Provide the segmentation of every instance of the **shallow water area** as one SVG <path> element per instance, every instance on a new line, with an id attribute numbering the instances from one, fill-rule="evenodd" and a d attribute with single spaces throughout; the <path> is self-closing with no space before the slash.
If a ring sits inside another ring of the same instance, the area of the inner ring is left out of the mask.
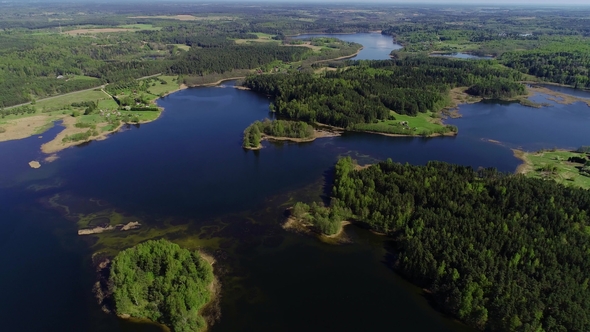
<path id="1" fill-rule="evenodd" d="M 586 99 L 590 99 L 590 90 L 576 89 L 569 87 L 562 86 L 549 84 L 537 84 L 540 86 L 544 88 L 546 88 L 553 91 L 580 98 Z"/>

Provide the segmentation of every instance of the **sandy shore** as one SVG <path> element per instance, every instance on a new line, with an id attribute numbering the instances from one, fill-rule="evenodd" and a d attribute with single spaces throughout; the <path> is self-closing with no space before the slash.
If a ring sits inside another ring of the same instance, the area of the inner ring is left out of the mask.
<path id="1" fill-rule="evenodd" d="M 46 127 L 54 121 L 61 119 L 62 117 L 58 117 L 47 115 L 36 115 L 13 120 L 9 120 L 4 124 L 0 124 L 0 127 L 6 130 L 0 134 L 0 142 L 22 139 L 38 134 L 42 128 Z"/>
<path id="2" fill-rule="evenodd" d="M 407 135 L 403 134 L 396 134 L 386 133 L 371 131 L 357 131 L 360 132 L 374 134 L 385 136 L 394 137 L 423 137 L 430 138 L 435 137 L 446 136 L 451 137 L 456 136 L 459 134 L 456 132 L 447 132 L 443 134 L 435 133 L 426 136 L 418 134 L 411 134 Z"/>
<path id="3" fill-rule="evenodd" d="M 245 78 L 245 76 L 240 76 L 238 77 L 234 77 L 221 79 L 215 82 L 209 83 L 205 83 L 190 85 L 190 87 L 208 87 L 220 85 L 222 83 L 226 81 L 236 80 Z"/>
<path id="4" fill-rule="evenodd" d="M 515 171 L 516 174 L 525 174 L 533 170 L 533 166 L 531 162 L 526 158 L 526 152 L 522 151 L 523 150 L 512 149 L 514 156 L 518 159 L 520 159 L 523 163 L 518 166 Z"/>
<path id="5" fill-rule="evenodd" d="M 313 137 L 307 138 L 302 138 L 280 137 L 267 135 L 263 135 L 262 140 L 277 141 L 289 141 L 298 143 L 311 142 L 319 138 L 337 137 L 341 136 L 342 132 L 340 131 L 313 130 L 315 131 Z"/>
<path id="6" fill-rule="evenodd" d="M 66 128 L 60 132 L 54 139 L 46 143 L 41 146 L 41 151 L 46 154 L 53 154 L 60 151 L 70 147 L 78 145 L 91 141 L 103 140 L 107 138 L 110 134 L 119 130 L 126 123 L 121 123 L 115 128 L 111 131 L 103 132 L 96 136 L 93 136 L 85 140 L 68 142 L 63 142 L 63 139 L 68 136 L 74 134 L 83 133 L 89 130 L 86 128 L 79 128 L 75 127 L 76 118 L 70 117 L 65 117 L 62 124 Z"/>
<path id="7" fill-rule="evenodd" d="M 310 236 L 314 236 L 323 242 L 330 244 L 337 244 L 350 243 L 351 241 L 346 235 L 344 231 L 344 227 L 352 223 L 349 221 L 342 221 L 340 229 L 337 234 L 329 235 L 321 234 L 314 230 L 312 225 L 305 223 L 301 220 L 297 219 L 293 217 L 288 217 L 286 221 L 282 225 L 282 229 L 289 231 Z"/>

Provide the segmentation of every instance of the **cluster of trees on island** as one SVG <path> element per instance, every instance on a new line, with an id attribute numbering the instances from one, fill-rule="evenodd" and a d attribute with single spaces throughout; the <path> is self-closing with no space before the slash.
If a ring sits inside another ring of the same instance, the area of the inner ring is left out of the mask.
<path id="1" fill-rule="evenodd" d="M 158 241 L 152 240 L 145 242 L 121 252 L 115 257 L 110 268 L 109 279 L 109 293 L 114 301 L 115 311 L 118 315 L 127 315 L 137 318 L 144 318 L 161 323 L 171 328 L 175 332 L 193 332 L 205 329 L 207 325 L 199 311 L 211 300 L 210 286 L 214 278 L 211 265 L 201 258 L 198 252 L 191 252 L 163 239 Z"/>
<path id="2" fill-rule="evenodd" d="M 335 71 L 327 71 L 318 75 L 303 73 L 292 75 L 261 75 L 248 77 L 244 84 L 252 90 L 272 96 L 274 100 L 274 109 L 280 117 L 314 123 L 320 123 L 354 130 L 357 126 L 395 119 L 389 110 L 412 116 L 429 111 L 438 111 L 449 105 L 449 90 L 455 87 L 472 87 L 467 91 L 483 98 L 509 98 L 524 92 L 524 86 L 516 82 L 523 77 L 520 72 L 481 62 L 456 61 L 449 59 L 425 57 L 378 61 L 349 61 L 348 68 Z"/>
<path id="3" fill-rule="evenodd" d="M 272 137 L 283 138 L 296 138 L 303 139 L 312 138 L 314 135 L 314 130 L 313 126 L 301 121 L 272 120 L 266 119 L 263 121 L 256 121 L 245 129 L 243 139 L 243 148 L 256 148 L 260 147 L 260 143 L 264 135 Z"/>
<path id="4" fill-rule="evenodd" d="M 586 331 L 590 329 L 590 295 L 588 288 L 590 281 L 587 272 L 590 268 L 590 191 L 561 185 L 555 182 L 499 173 L 494 168 L 478 169 L 439 162 L 430 162 L 425 166 L 402 165 L 388 160 L 358 171 L 349 156 L 336 163 L 331 205 L 346 215 L 376 231 L 388 234 L 395 238 L 395 267 L 413 282 L 428 288 L 440 309 L 479 329 L 513 331 Z M 331 214 L 300 204 L 294 212 L 303 215 L 310 211 L 322 218 Z M 320 229 L 327 233 L 334 232 L 335 227 L 323 227 L 319 221 Z"/>

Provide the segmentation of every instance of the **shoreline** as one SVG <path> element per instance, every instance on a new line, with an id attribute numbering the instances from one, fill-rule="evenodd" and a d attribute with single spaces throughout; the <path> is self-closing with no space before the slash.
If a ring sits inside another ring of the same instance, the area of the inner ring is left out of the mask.
<path id="1" fill-rule="evenodd" d="M 518 165 L 514 173 L 516 174 L 520 174 L 524 175 L 529 172 L 532 171 L 532 164 L 526 157 L 527 152 L 517 149 L 511 149 L 514 157 L 522 161 L 523 162 L 519 165 Z"/>
<path id="2" fill-rule="evenodd" d="M 564 93 L 555 91 L 541 86 L 534 87 L 530 86 L 532 87 L 527 87 L 527 91 L 530 93 L 526 96 L 528 97 L 532 96 L 536 94 L 543 94 L 556 98 L 547 98 L 547 99 L 563 105 L 570 105 L 579 102 L 585 103 L 590 108 L 590 99 L 586 98 L 578 97 Z M 561 100 L 555 99 L 557 98 L 561 98 Z M 580 90 L 583 91 L 588 91 L 586 90 Z"/>
<path id="3" fill-rule="evenodd" d="M 338 232 L 332 235 L 328 235 L 318 232 L 314 230 L 312 225 L 304 223 L 302 220 L 290 216 L 282 223 L 281 227 L 286 231 L 293 232 L 300 234 L 303 234 L 308 236 L 312 236 L 325 243 L 329 244 L 338 245 L 352 242 L 346 235 L 344 228 L 346 226 L 354 223 L 345 220 L 341 222 L 340 228 Z"/>
<path id="4" fill-rule="evenodd" d="M 345 56 L 343 56 L 331 59 L 321 60 L 316 61 L 313 63 L 321 63 L 331 61 L 335 61 L 347 59 L 353 58 L 357 56 L 364 48 L 364 46 L 359 49 L 353 54 Z"/>
<path id="5" fill-rule="evenodd" d="M 96 278 L 92 288 L 95 299 L 103 312 L 109 314 L 113 314 L 121 319 L 133 322 L 142 322 L 155 325 L 166 331 L 171 331 L 170 327 L 162 323 L 146 318 L 135 317 L 127 314 L 117 314 L 115 309 L 109 301 L 108 290 L 108 281 L 110 273 L 112 258 L 104 257 L 99 261 L 94 261 L 96 255 L 100 256 L 101 252 L 97 252 L 92 255 L 93 264 L 96 269 Z M 200 258 L 206 262 L 212 267 L 213 275 L 213 279 L 207 287 L 210 293 L 210 300 L 200 308 L 198 314 L 206 321 L 206 325 L 200 332 L 207 332 L 213 324 L 221 318 L 221 309 L 220 305 L 222 286 L 217 273 L 215 273 L 215 267 L 217 260 L 211 255 L 201 250 L 197 250 Z"/>
<path id="6" fill-rule="evenodd" d="M 300 138 L 282 137 L 274 136 L 263 134 L 260 142 L 265 141 L 273 142 L 271 141 L 279 142 L 285 142 L 283 141 L 298 143 L 306 143 L 315 141 L 317 139 L 335 137 L 341 136 L 342 132 L 338 131 L 314 130 L 314 134 L 313 137 L 307 138 Z M 241 146 L 245 149 L 255 151 L 259 150 L 263 148 L 262 144 L 260 144 L 256 147 L 249 147 Z"/>
<path id="7" fill-rule="evenodd" d="M 40 114 L 36 114 L 31 116 L 10 120 L 0 125 L 5 131 L 0 134 L 0 143 L 8 141 L 24 139 L 37 135 L 41 135 L 40 129 L 48 127 L 47 129 L 54 127 L 54 121 L 63 120 L 62 124 L 65 128 L 57 134 L 54 139 L 43 144 L 40 148 L 43 153 L 52 155 L 68 148 L 93 141 L 98 141 L 107 139 L 109 135 L 119 131 L 123 125 L 132 123 L 122 123 L 112 130 L 102 132 L 98 135 L 87 139 L 73 142 L 62 142 L 62 139 L 68 135 L 78 133 L 84 131 L 79 128 L 74 127 L 75 123 L 69 123 L 67 115 L 59 116 L 55 116 Z M 242 79 L 246 76 L 236 76 L 238 77 L 223 78 L 211 83 L 202 83 L 189 85 L 181 84 L 175 89 L 173 89 L 150 101 L 150 104 L 157 105 L 158 100 L 172 94 L 189 88 L 217 86 L 226 81 Z M 361 47 L 358 51 L 351 55 L 336 58 L 317 61 L 313 63 L 339 60 L 354 57 L 359 54 L 363 47 Z M 138 124 L 145 124 L 158 120 L 165 108 L 159 107 L 160 111 L 157 117 L 151 120 L 138 121 Z M 10 128 L 16 126 L 25 128 L 16 131 L 12 130 L 7 134 L 6 127 Z M 240 90 L 250 90 L 250 89 L 240 86 L 233 87 Z M 57 95 L 50 98 L 64 96 L 62 95 Z M 31 121 L 34 126 L 31 128 Z"/>
<path id="8" fill-rule="evenodd" d="M 371 131 L 352 131 L 355 132 L 374 134 L 381 135 L 391 137 L 412 137 L 417 138 L 421 137 L 423 138 L 446 137 L 453 137 L 458 135 L 458 132 L 453 132 L 451 131 L 443 133 L 444 134 L 438 133 L 434 133 L 429 135 L 411 134 L 412 135 L 398 134 L 386 133 Z"/>
<path id="9" fill-rule="evenodd" d="M 338 136 L 340 136 L 344 133 L 348 132 L 359 133 L 364 133 L 373 134 L 392 137 L 412 137 L 419 138 L 417 137 L 427 138 L 443 136 L 453 137 L 458 135 L 458 132 L 452 132 L 450 131 L 443 134 L 438 133 L 434 133 L 426 136 L 418 134 L 397 134 L 381 132 L 374 131 L 352 130 L 347 130 L 343 128 L 339 127 L 332 126 L 316 122 L 315 125 L 320 127 L 328 128 L 340 133 Z"/>

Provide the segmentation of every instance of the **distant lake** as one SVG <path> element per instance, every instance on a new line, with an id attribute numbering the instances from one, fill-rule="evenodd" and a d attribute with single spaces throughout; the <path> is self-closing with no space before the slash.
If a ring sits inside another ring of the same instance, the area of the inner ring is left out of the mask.
<path id="1" fill-rule="evenodd" d="M 437 57 L 445 57 L 461 59 L 480 60 L 489 60 L 494 59 L 494 57 L 486 56 L 479 56 L 471 54 L 458 52 L 456 53 L 431 53 L 430 56 Z"/>
<path id="2" fill-rule="evenodd" d="M 394 137 L 352 132 L 303 144 L 265 142 L 261 151 L 245 151 L 241 148 L 242 130 L 252 122 L 268 116 L 269 98 L 255 93 L 236 89 L 228 82 L 221 87 L 191 88 L 169 95 L 157 101 L 165 110 L 160 119 L 152 123 L 128 127 L 104 140 L 64 150 L 53 163 L 42 162 L 41 169 L 32 169 L 26 164 L 32 160 L 42 160 L 39 145 L 60 131 L 58 126 L 38 137 L 0 143 L 0 160 L 0 291 L 3 296 L 0 306 L 2 325 L 6 331 L 159 331 L 155 325 L 130 323 L 103 313 L 90 293 L 96 277 L 91 257 L 95 251 L 124 248 L 146 237 L 165 237 L 194 248 L 204 248 L 218 257 L 217 267 L 222 271 L 221 319 L 209 331 L 379 331 L 393 328 L 397 331 L 472 331 L 436 311 L 429 305 L 421 290 L 402 279 L 391 268 L 389 239 L 350 225 L 345 230 L 352 243 L 341 245 L 326 244 L 314 238 L 285 231 L 281 227 L 285 210 L 296 201 L 321 201 L 330 186 L 330 169 L 340 156 L 351 156 L 361 163 L 372 163 L 389 158 L 397 162 L 422 165 L 432 159 L 477 167 L 495 167 L 504 172 L 513 172 L 519 163 L 510 149 L 571 148 L 590 144 L 587 129 L 590 122 L 590 108 L 584 104 L 558 105 L 541 95 L 533 97 L 534 101 L 552 103 L 551 107 L 536 109 L 512 103 L 485 102 L 459 106 L 462 118 L 446 120 L 459 128 L 459 136 L 430 138 Z M 85 214 L 98 213 L 107 206 L 118 213 L 136 216 L 142 223 L 140 230 L 90 237 L 77 236 L 77 224 L 63 215 L 67 208 Z M 389 37 L 378 34 L 336 35 L 366 45 L 364 51 L 383 59 L 395 45 Z M 64 206 L 54 209 L 45 207 L 49 198 Z M 371 47 L 386 41 L 387 47 Z"/>
<path id="3" fill-rule="evenodd" d="M 352 42 L 362 44 L 363 48 L 359 54 L 351 59 L 356 60 L 385 60 L 390 59 L 390 54 L 392 50 L 402 49 L 402 46 L 394 42 L 393 38 L 390 36 L 383 35 L 377 32 L 372 33 L 342 34 L 310 34 L 300 35 L 293 38 L 300 39 L 306 39 L 316 37 L 326 37 L 337 38 L 348 42 Z"/>

